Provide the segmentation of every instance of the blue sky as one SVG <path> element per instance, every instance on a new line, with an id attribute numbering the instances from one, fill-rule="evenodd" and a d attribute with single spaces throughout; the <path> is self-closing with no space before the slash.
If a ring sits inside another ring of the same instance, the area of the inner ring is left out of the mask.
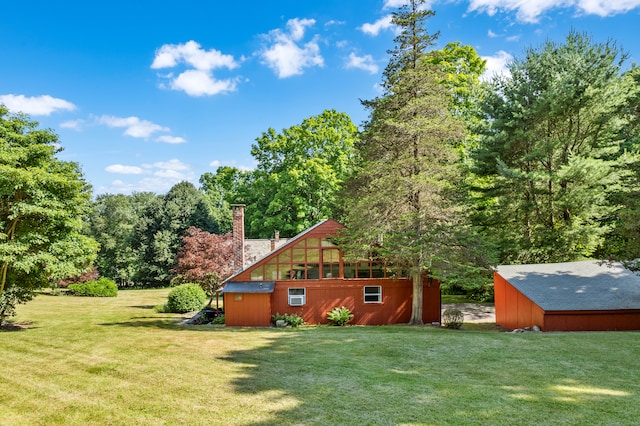
<path id="1" fill-rule="evenodd" d="M 249 169 L 255 166 L 249 150 L 257 137 L 271 127 L 279 131 L 330 108 L 349 114 L 358 126 L 368 117 L 359 100 L 375 98 L 395 33 L 388 17 L 401 0 L 284 0 L 231 2 L 209 1 L 37 1 L 3 3 L 0 19 L 0 101 L 13 111 L 22 111 L 59 135 L 62 148 L 61 159 L 78 162 L 95 194 L 140 191 L 166 192 L 173 184 L 187 179 L 196 185 L 201 174 L 226 164 Z M 435 49 L 455 40 L 473 46 L 489 63 L 489 74 L 501 71 L 512 58 L 521 56 L 527 46 L 540 46 L 546 39 L 562 41 L 570 29 L 588 33 L 596 41 L 614 40 L 630 54 L 629 63 L 640 63 L 640 42 L 637 36 L 640 22 L 640 0 L 432 0 L 430 6 L 437 14 L 426 23 L 430 32 L 441 31 Z"/>

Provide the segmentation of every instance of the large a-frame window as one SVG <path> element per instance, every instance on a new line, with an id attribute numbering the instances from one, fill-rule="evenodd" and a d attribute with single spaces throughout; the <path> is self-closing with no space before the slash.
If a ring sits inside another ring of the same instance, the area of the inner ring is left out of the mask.
<path id="1" fill-rule="evenodd" d="M 338 247 L 326 238 L 310 238 L 301 240 L 290 247 L 279 250 L 278 254 L 270 259 L 266 263 L 256 266 L 251 272 L 251 281 L 282 281 L 328 279 L 336 278 L 361 279 L 390 278 L 396 276 L 389 271 L 385 262 L 372 256 L 368 259 L 356 262 L 341 264 L 341 253 Z"/>
<path id="2" fill-rule="evenodd" d="M 340 253 L 338 248 L 326 238 L 307 238 L 300 241 L 291 247 L 280 250 L 279 254 L 263 265 L 256 267 L 251 273 L 251 280 L 308 280 L 325 278 L 340 277 Z"/>

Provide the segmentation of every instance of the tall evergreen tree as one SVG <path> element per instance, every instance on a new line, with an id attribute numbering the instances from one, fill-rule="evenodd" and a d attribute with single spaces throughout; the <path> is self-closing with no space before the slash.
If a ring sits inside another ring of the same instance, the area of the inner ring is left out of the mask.
<path id="1" fill-rule="evenodd" d="M 571 32 L 562 44 L 548 41 L 539 48 L 529 48 L 524 58 L 515 60 L 509 68 L 510 75 L 496 78 L 492 84 L 492 92 L 487 95 L 484 109 L 487 125 L 476 157 L 479 175 L 485 179 L 484 199 L 486 208 L 482 216 L 491 236 L 496 236 L 502 250 L 502 262 L 530 263 L 535 262 L 569 261 L 591 256 L 601 245 L 610 228 L 605 219 L 615 211 L 609 195 L 619 189 L 624 168 L 620 163 L 620 112 L 626 101 L 625 81 L 620 72 L 624 56 L 613 42 L 593 43 L 587 35 Z"/>
<path id="2" fill-rule="evenodd" d="M 422 324 L 423 278 L 426 274 L 431 277 L 442 278 L 454 262 L 455 252 L 461 248 L 456 232 L 464 228 L 462 210 L 459 206 L 455 184 L 461 177 L 456 146 L 464 137 L 464 123 L 452 115 L 452 92 L 442 83 L 446 78 L 440 67 L 425 59 L 436 36 L 428 33 L 424 22 L 435 13 L 425 9 L 423 0 L 412 0 L 393 14 L 393 22 L 400 30 L 383 76 L 384 96 L 363 103 L 371 112 L 358 146 L 361 160 L 356 177 L 351 182 L 349 191 L 350 207 L 346 221 L 348 232 L 345 245 L 348 255 L 357 256 L 358 250 L 367 251 L 375 244 L 378 253 L 413 277 L 413 288 L 411 324 Z"/>

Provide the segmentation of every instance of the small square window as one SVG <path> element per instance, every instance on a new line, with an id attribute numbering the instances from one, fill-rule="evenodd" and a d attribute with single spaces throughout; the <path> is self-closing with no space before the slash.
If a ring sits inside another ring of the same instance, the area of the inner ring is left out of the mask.
<path id="1" fill-rule="evenodd" d="M 381 286 L 364 286 L 364 303 L 382 303 L 382 290 Z"/>

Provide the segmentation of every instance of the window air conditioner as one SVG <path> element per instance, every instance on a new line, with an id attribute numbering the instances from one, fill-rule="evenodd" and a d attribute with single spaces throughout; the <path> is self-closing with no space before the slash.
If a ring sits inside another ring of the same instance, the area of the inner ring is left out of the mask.
<path id="1" fill-rule="evenodd" d="M 305 296 L 301 295 L 297 295 L 299 296 L 289 296 L 289 305 L 292 306 L 301 306 L 305 304 Z"/>

